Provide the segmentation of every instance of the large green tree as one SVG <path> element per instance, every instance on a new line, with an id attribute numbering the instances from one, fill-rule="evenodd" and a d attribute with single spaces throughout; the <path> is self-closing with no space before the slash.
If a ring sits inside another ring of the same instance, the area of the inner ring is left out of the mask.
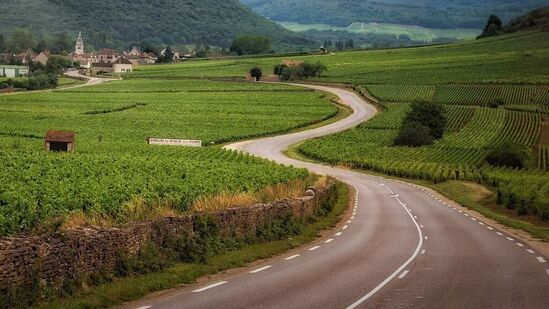
<path id="1" fill-rule="evenodd" d="M 21 28 L 16 28 L 11 37 L 7 43 L 7 50 L 10 52 L 17 53 L 22 51 L 28 48 L 35 48 L 35 42 L 33 36 L 31 32 L 25 29 Z"/>
<path id="2" fill-rule="evenodd" d="M 264 36 L 248 35 L 237 37 L 230 47 L 230 51 L 238 54 L 239 55 L 244 55 L 263 54 L 271 52 L 271 42 L 270 38 Z"/>

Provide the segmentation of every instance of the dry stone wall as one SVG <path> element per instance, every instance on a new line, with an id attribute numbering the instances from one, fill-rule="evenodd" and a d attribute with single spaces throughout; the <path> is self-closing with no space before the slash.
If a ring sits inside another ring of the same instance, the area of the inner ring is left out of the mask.
<path id="1" fill-rule="evenodd" d="M 187 216 L 164 218 L 139 223 L 123 228 L 79 228 L 55 236 L 47 235 L 0 238 L 0 291 L 13 287 L 20 287 L 33 282 L 38 279 L 47 284 L 58 284 L 67 278 L 78 278 L 87 274 L 101 271 L 114 272 L 120 254 L 136 254 L 144 245 L 152 243 L 161 246 L 168 237 L 185 233 L 192 234 L 194 219 L 205 214 L 198 213 Z M 333 198 L 335 194 L 335 183 L 331 180 L 328 185 L 314 189 L 315 194 L 299 198 L 282 200 L 277 202 L 256 204 L 250 207 L 239 207 L 221 210 L 208 214 L 216 220 L 221 236 L 240 236 L 255 232 L 257 228 L 261 227 L 276 219 L 291 215 L 304 222 L 314 215 L 320 206 Z"/>

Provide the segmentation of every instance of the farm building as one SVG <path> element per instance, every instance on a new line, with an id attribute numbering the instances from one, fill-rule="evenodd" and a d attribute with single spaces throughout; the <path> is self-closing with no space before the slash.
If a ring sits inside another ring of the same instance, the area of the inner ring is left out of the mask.
<path id="1" fill-rule="evenodd" d="M 75 133 L 70 131 L 61 131 L 51 130 L 46 133 L 45 142 L 45 149 L 49 151 L 64 152 L 74 152 L 75 148 Z"/>
<path id="2" fill-rule="evenodd" d="M 0 77 L 6 77 L 15 78 L 24 76 L 28 75 L 29 71 L 29 67 L 27 66 L 7 65 L 0 65 Z"/>

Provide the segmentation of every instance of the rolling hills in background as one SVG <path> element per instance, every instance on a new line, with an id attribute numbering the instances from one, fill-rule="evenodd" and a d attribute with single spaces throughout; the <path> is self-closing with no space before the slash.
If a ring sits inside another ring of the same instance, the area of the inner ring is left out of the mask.
<path id="1" fill-rule="evenodd" d="M 223 1 L 207 0 L 194 1 L 190 0 L 135 0 L 130 2 L 123 0 L 27 0 L 23 1 L 3 1 L 0 11 L 0 33 L 10 35 L 16 27 L 28 28 L 37 37 L 44 37 L 56 32 L 67 31 L 75 35 L 82 30 L 86 41 L 96 47 L 117 47 L 121 45 L 148 40 L 158 44 L 169 44 L 178 45 L 198 43 L 227 47 L 236 36 L 244 34 L 266 35 L 272 38 L 275 49 L 283 49 L 311 44 L 311 42 L 253 12 L 236 0 L 227 0 Z"/>
<path id="2" fill-rule="evenodd" d="M 525 13 L 532 9 L 543 6 L 547 6 L 547 0 L 487 0 L 483 1 L 469 0 L 417 0 L 412 2 L 407 0 L 335 0 L 331 1 L 317 0 L 240 0 L 255 11 L 275 21 L 282 22 L 293 22 L 303 24 L 323 24 L 341 27 L 346 27 L 356 22 L 368 23 L 372 22 L 411 25 L 442 29 L 465 28 L 482 28 L 488 16 L 492 14 L 497 14 L 506 22 L 514 17 Z"/>

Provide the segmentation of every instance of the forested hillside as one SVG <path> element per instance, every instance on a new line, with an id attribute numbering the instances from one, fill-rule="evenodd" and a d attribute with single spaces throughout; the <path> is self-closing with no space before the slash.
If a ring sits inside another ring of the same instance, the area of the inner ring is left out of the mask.
<path id="1" fill-rule="evenodd" d="M 146 40 L 167 44 L 183 44 L 202 43 L 227 47 L 236 36 L 244 34 L 266 35 L 272 38 L 275 47 L 308 44 L 297 35 L 254 13 L 236 0 L 217 1 L 211 0 L 192 1 L 188 0 L 137 0 L 131 1 L 115 0 L 26 0 L 24 1 L 2 1 L 2 9 L 0 9 L 0 32 L 7 36 L 17 27 L 29 28 L 36 36 L 46 36 L 56 32 L 67 31 L 75 35 L 82 30 L 87 42 L 97 47 L 115 47 L 119 45 Z"/>
<path id="2" fill-rule="evenodd" d="M 525 13 L 534 8 L 548 5 L 547 0 L 487 0 L 483 1 L 467 0 L 456 1 L 452 0 L 419 0 L 415 1 L 401 0 L 335 0 L 331 1 L 319 0 L 240 0 L 257 12 L 273 20 L 278 21 L 298 22 L 304 24 L 315 24 L 319 23 L 337 26 L 347 26 L 354 22 L 377 22 L 399 24 L 418 25 L 433 28 L 481 28 L 487 17 L 491 14 L 496 14 L 507 21 L 513 17 Z"/>

